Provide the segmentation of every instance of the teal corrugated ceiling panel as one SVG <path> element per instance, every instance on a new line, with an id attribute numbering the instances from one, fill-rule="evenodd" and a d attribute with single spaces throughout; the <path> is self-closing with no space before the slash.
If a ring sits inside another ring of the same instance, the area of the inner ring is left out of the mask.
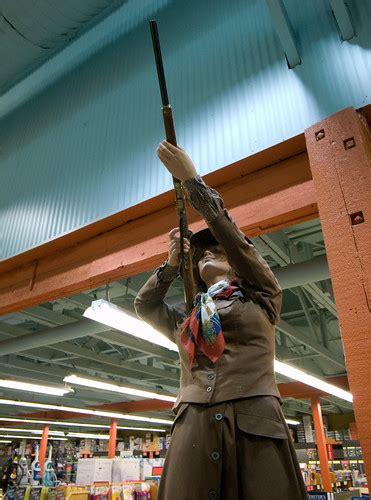
<path id="1" fill-rule="evenodd" d="M 0 0 L 0 90 L 2 92 L 24 76 L 39 64 L 55 54 L 57 50 L 65 46 L 79 33 L 92 25 L 93 18 L 97 22 L 105 13 L 107 14 L 126 0 L 39 0 L 35 1 L 25 0 Z"/>
<path id="2" fill-rule="evenodd" d="M 163 137 L 159 94 L 147 21 L 154 15 L 158 20 L 170 97 L 174 110 L 179 144 L 190 152 L 201 174 L 206 174 L 296 135 L 315 122 L 347 106 L 360 107 L 370 102 L 371 62 L 370 3 L 360 0 L 348 2 L 357 36 L 348 42 L 342 42 L 328 2 L 324 0 L 302 1 L 286 0 L 285 5 L 303 64 L 289 70 L 266 4 L 259 0 L 222 0 L 154 1 L 129 2 L 90 31 L 86 33 L 0 99 L 2 149 L 0 153 L 1 169 L 0 203 L 2 231 L 2 259 L 14 255 L 171 189 L 171 178 L 156 159 L 156 145 Z"/>

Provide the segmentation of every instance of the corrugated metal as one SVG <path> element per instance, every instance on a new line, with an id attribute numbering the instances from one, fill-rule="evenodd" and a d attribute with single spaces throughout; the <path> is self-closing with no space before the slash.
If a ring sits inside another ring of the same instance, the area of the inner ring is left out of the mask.
<path id="1" fill-rule="evenodd" d="M 94 18 L 118 5 L 119 0 L 62 0 L 39 0 L 35 1 L 25 0 L 0 0 L 0 60 L 2 61 L 0 69 L 0 92 L 2 92 L 36 65 L 43 61 L 73 39 L 83 29 L 91 25 Z"/>
<path id="2" fill-rule="evenodd" d="M 371 63 L 370 58 L 371 34 L 367 28 L 371 18 L 371 4 L 360 0 L 348 1 L 358 36 L 349 42 L 341 42 L 327 0 L 306 1 L 286 0 L 285 5 L 298 42 L 302 64 L 289 71 L 265 3 L 257 0 L 152 1 L 130 2 L 79 39 L 30 77 L 28 90 L 26 81 L 0 102 L 2 114 L 8 113 L 0 123 L 2 141 L 1 160 L 2 182 L 0 189 L 4 241 L 1 256 L 6 258 L 126 208 L 171 188 L 171 179 L 155 158 L 156 145 L 163 137 L 159 95 L 147 22 L 155 11 L 158 20 L 171 100 L 174 107 L 179 142 L 191 155 L 203 175 L 300 133 L 311 124 L 347 106 L 358 107 L 370 102 Z M 6 103 L 19 104 L 41 77 L 49 87 L 10 113 Z M 61 76 L 55 81 L 54 72 Z M 73 67 L 80 58 L 81 65 Z"/>

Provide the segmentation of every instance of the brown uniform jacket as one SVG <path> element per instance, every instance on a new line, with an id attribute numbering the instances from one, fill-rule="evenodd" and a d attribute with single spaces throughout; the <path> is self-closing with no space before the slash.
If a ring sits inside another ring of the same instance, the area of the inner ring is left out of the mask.
<path id="1" fill-rule="evenodd" d="M 182 403 L 202 403 L 211 404 L 254 396 L 279 396 L 274 374 L 275 324 L 278 320 L 281 306 L 282 292 L 275 277 L 267 264 L 254 247 L 242 234 L 223 207 L 218 193 L 205 185 L 201 179 L 192 180 L 196 195 L 190 197 L 192 203 L 201 213 L 207 211 L 208 217 L 207 223 L 215 238 L 219 241 L 227 255 L 228 261 L 240 279 L 246 300 L 215 300 L 225 340 L 225 351 L 215 364 L 201 353 L 197 353 L 192 368 L 189 367 L 188 354 L 180 342 L 181 325 L 185 317 L 185 305 L 168 306 L 164 301 L 165 295 L 177 273 L 176 269 L 164 264 L 147 282 L 138 293 L 135 302 L 135 308 L 138 316 L 160 331 L 168 338 L 177 344 L 181 363 L 181 375 L 180 388 L 174 410 Z M 211 217 L 210 210 L 204 210 L 205 205 L 209 207 L 214 204 Z"/>

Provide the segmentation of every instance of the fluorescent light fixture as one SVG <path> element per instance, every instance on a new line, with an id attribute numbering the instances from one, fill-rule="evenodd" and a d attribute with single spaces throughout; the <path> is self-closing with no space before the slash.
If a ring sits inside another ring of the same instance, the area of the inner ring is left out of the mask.
<path id="1" fill-rule="evenodd" d="M 33 440 L 41 440 L 41 436 L 27 436 L 21 435 L 3 434 L 5 435 L 0 435 L 0 438 L 8 438 L 26 440 L 26 439 Z M 68 439 L 68 438 L 57 436 L 59 437 L 48 437 L 48 440 L 65 441 L 69 440 Z"/>
<path id="2" fill-rule="evenodd" d="M 141 397 L 146 398 L 151 398 L 171 402 L 175 402 L 177 397 L 165 395 L 159 394 L 155 392 L 148 391 L 121 386 L 108 382 L 100 380 L 87 378 L 75 375 L 71 375 L 64 378 L 64 382 L 76 385 L 80 385 L 85 387 L 128 395 Z"/>
<path id="3" fill-rule="evenodd" d="M 46 394 L 56 396 L 62 396 L 68 393 L 73 392 L 73 389 L 66 387 L 59 387 L 47 386 L 25 382 L 7 379 L 0 379 L 0 387 L 11 389 L 33 392 L 42 394 Z"/>
<path id="4" fill-rule="evenodd" d="M 287 419 L 287 417 L 285 420 L 288 425 L 300 425 L 300 422 L 296 420 L 291 419 Z"/>
<path id="5" fill-rule="evenodd" d="M 305 384 L 318 389 L 326 393 L 337 397 L 345 400 L 349 402 L 353 402 L 353 397 L 351 393 L 326 382 L 303 371 L 289 365 L 285 363 L 275 360 L 274 363 L 274 368 L 276 372 L 287 377 L 297 380 Z"/>
<path id="6" fill-rule="evenodd" d="M 36 424 L 44 424 L 60 426 L 73 427 L 79 427 L 103 429 L 109 429 L 111 425 L 103 424 L 93 424 L 74 422 L 60 421 L 38 420 L 27 419 L 7 417 L 0 417 L 0 421 L 11 422 L 29 423 Z M 117 426 L 117 429 L 122 430 L 126 430 L 154 432 L 168 432 L 164 429 L 155 428 L 139 427 L 121 426 Z"/>
<path id="7" fill-rule="evenodd" d="M 103 324 L 149 342 L 159 345 L 173 351 L 179 352 L 176 344 L 167 339 L 164 335 L 146 323 L 117 306 L 103 299 L 98 299 L 100 300 L 93 301 L 91 306 L 85 310 L 83 316 L 95 321 Z"/>
<path id="8" fill-rule="evenodd" d="M 1 439 L 0 438 L 0 443 L 11 443 L 12 441 L 11 440 Z"/>
<path id="9" fill-rule="evenodd" d="M 72 432 L 67 434 L 67 437 L 72 438 L 89 438 L 96 439 L 109 440 L 109 435 L 100 434 L 86 433 L 74 433 Z"/>
<path id="10" fill-rule="evenodd" d="M 91 424 L 74 422 L 62 421 L 40 420 L 27 419 L 7 417 L 0 417 L 0 421 L 7 422 L 16 422 L 25 423 L 54 425 L 58 426 L 77 427 L 100 428 L 110 428 L 110 425 L 98 424 Z"/>
<path id="11" fill-rule="evenodd" d="M 12 400 L 4 399 L 0 399 L 0 405 L 8 405 L 13 406 L 28 407 L 51 410 L 55 410 L 67 412 L 71 412 L 83 414 L 97 417 L 99 416 L 111 418 L 130 420 L 142 422 L 157 423 L 159 424 L 172 425 L 173 421 L 172 420 L 148 417 L 132 415 L 133 414 L 125 414 L 113 412 L 109 412 L 97 410 L 93 410 L 81 408 L 40 403 Z"/>
<path id="12" fill-rule="evenodd" d="M 151 432 L 168 432 L 164 429 L 153 428 L 137 427 L 118 426 L 117 425 L 117 429 L 120 430 L 142 431 Z"/>
<path id="13" fill-rule="evenodd" d="M 3 432 L 23 432 L 33 434 L 42 434 L 44 430 L 36 429 L 19 428 L 7 427 L 0 427 L 0 431 Z M 48 435 L 58 436 L 59 435 L 63 437 L 64 437 L 65 433 L 62 431 L 49 431 Z"/>

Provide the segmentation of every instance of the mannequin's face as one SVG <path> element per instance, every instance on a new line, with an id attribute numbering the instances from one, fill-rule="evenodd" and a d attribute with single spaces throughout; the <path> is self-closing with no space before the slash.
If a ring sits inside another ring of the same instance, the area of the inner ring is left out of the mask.
<path id="1" fill-rule="evenodd" d="M 200 276 L 203 282 L 209 287 L 213 284 L 223 279 L 228 280 L 231 273 L 232 269 L 230 265 L 224 252 L 220 246 L 214 246 L 216 247 L 211 247 L 205 250 L 202 257 L 198 263 L 198 268 Z"/>

